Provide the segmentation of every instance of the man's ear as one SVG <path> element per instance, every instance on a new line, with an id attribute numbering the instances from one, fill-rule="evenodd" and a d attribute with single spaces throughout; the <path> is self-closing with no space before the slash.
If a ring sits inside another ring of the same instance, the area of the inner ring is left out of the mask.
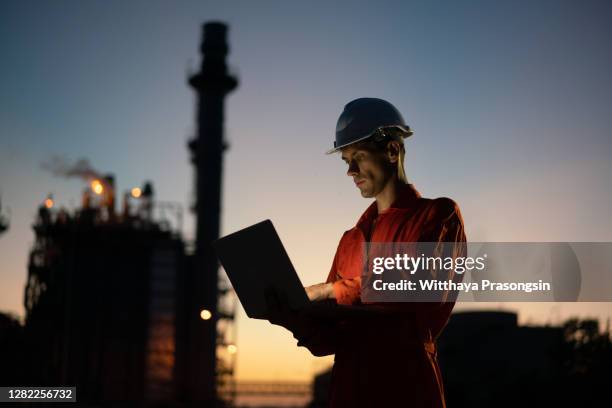
<path id="1" fill-rule="evenodd" d="M 397 163 L 399 159 L 400 151 L 400 146 L 399 142 L 398 142 L 394 140 L 388 142 L 387 147 L 387 159 L 388 159 L 390 163 Z"/>

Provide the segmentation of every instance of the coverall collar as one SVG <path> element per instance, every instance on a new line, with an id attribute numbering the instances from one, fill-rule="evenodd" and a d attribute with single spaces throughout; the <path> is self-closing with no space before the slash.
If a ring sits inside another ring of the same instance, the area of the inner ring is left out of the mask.
<path id="1" fill-rule="evenodd" d="M 389 208 L 380 213 L 383 214 L 400 209 L 409 209 L 413 207 L 417 199 L 421 198 L 420 193 L 414 188 L 413 184 L 408 183 L 401 186 L 398 191 L 398 195 L 396 199 Z M 378 217 L 378 209 L 376 201 L 374 201 L 361 216 L 356 225 L 360 229 L 364 232 L 364 236 L 367 236 L 366 231 L 369 231 L 373 222 Z"/>

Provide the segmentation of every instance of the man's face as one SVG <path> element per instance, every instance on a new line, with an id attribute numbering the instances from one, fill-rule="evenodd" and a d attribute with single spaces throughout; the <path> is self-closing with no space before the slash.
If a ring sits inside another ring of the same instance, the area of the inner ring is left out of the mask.
<path id="1" fill-rule="evenodd" d="M 384 188 L 390 179 L 392 175 L 388 161 L 384 152 L 374 152 L 358 146 L 348 146 L 341 150 L 342 158 L 348 165 L 347 175 L 351 177 L 364 198 L 372 198 L 377 196 Z"/>

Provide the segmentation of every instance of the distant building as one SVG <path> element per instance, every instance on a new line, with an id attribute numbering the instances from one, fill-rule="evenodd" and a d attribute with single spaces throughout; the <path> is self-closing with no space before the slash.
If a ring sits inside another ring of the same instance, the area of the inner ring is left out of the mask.
<path id="1" fill-rule="evenodd" d="M 548 395 L 538 395 L 539 391 L 546 389 L 563 375 L 564 353 L 565 347 L 562 327 L 531 327 L 517 326 L 517 314 L 508 312 L 479 311 L 454 313 L 438 341 L 439 360 L 444 380 L 446 398 L 449 407 L 490 407 L 493 402 L 497 406 L 511 406 L 518 401 L 525 401 L 528 396 L 530 404 L 541 397 L 543 402 L 547 401 Z"/>
<path id="2" fill-rule="evenodd" d="M 4 386 L 9 386 L 22 383 L 24 375 L 23 358 L 23 349 L 22 345 L 24 340 L 23 330 L 22 326 L 15 316 L 8 314 L 0 313 L 0 383 Z"/>
<path id="3" fill-rule="evenodd" d="M 132 401 L 155 402 L 175 400 L 176 335 L 180 278 L 185 264 L 184 242 L 160 223 L 135 215 L 125 214 L 117 217 L 109 203 L 95 208 L 89 203 L 74 215 L 64 211 L 51 212 L 51 203 L 41 206 L 38 219 L 34 225 L 35 241 L 30 256 L 27 282 L 24 299 L 26 312 L 24 332 L 28 371 L 24 384 L 72 385 L 77 387 L 77 399 L 82 402 Z"/>
<path id="4" fill-rule="evenodd" d="M 218 21 L 203 25 L 201 70 L 189 78 L 189 83 L 197 93 L 197 134 L 189 144 L 195 169 L 195 187 L 196 239 L 191 252 L 187 250 L 182 238 L 173 232 L 166 220 L 153 220 L 154 209 L 168 203 L 155 203 L 151 184 L 125 193 L 121 212 L 116 212 L 115 180 L 112 174 L 100 177 L 82 160 L 71 170 L 51 166 L 58 175 L 84 177 L 92 187 L 84 191 L 81 209 L 72 214 L 62 209 L 55 211 L 53 198 L 49 196 L 41 206 L 34 226 L 35 240 L 30 256 L 24 300 L 26 315 L 23 331 L 24 379 L 21 384 L 68 385 L 77 386 L 77 400 L 99 406 L 114 401 L 137 401 L 141 405 L 171 404 L 175 406 L 220 406 L 235 397 L 233 375 L 237 349 L 232 328 L 236 304 L 231 302 L 231 290 L 219 280 L 217 258 L 210 243 L 219 237 L 221 200 L 222 154 L 226 147 L 223 137 L 224 97 L 237 86 L 237 79 L 228 72 L 225 59 L 229 49 L 226 40 L 227 27 Z M 138 200 L 139 208 L 135 211 L 130 196 Z M 217 389 L 228 391 L 222 395 Z"/>

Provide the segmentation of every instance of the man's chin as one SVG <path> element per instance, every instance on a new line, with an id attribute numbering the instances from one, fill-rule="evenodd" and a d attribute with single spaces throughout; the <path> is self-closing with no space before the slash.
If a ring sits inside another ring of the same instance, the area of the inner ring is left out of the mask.
<path id="1" fill-rule="evenodd" d="M 361 194 L 363 198 L 371 198 L 375 196 L 369 191 L 367 190 L 361 190 L 360 188 L 360 194 Z"/>

